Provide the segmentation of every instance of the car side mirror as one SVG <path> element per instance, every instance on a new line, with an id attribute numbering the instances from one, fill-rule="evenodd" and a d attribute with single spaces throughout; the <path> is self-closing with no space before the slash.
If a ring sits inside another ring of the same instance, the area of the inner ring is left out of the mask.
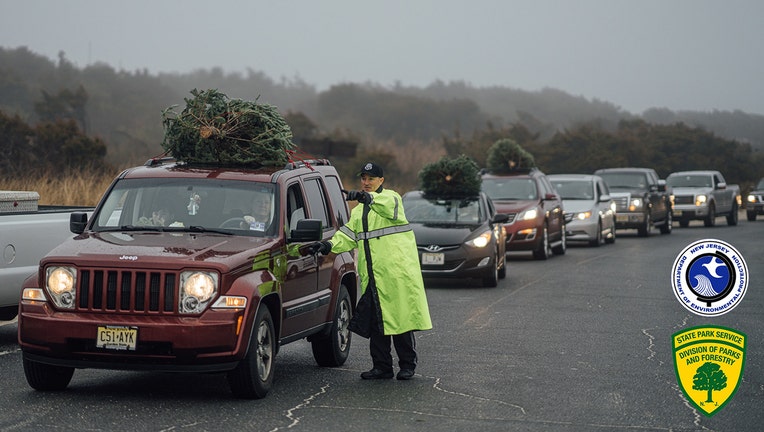
<path id="1" fill-rule="evenodd" d="M 318 219 L 303 219 L 298 221 L 297 220 L 296 228 L 291 231 L 289 241 L 292 242 L 299 242 L 318 241 L 322 240 L 322 222 Z"/>
<path id="2" fill-rule="evenodd" d="M 727 185 L 726 182 L 719 182 L 716 187 L 716 189 L 722 190 L 726 189 Z"/>
<path id="3" fill-rule="evenodd" d="M 509 220 L 509 216 L 507 214 L 501 213 L 496 213 L 493 217 L 491 221 L 494 224 L 507 222 Z"/>
<path id="4" fill-rule="evenodd" d="M 74 212 L 70 214 L 70 231 L 75 234 L 82 234 L 84 231 L 88 221 L 87 213 L 81 212 Z"/>
<path id="5" fill-rule="evenodd" d="M 599 202 L 607 202 L 611 200 L 611 196 L 607 194 L 602 194 L 604 195 L 600 195 L 599 200 Z"/>
<path id="6" fill-rule="evenodd" d="M 655 186 L 651 187 L 651 191 L 655 191 L 656 190 L 661 192 L 665 192 L 667 189 L 667 185 L 665 180 L 658 180 L 657 186 Z M 655 189 L 652 188 L 654 187 Z"/>
<path id="7" fill-rule="evenodd" d="M 553 193 L 546 193 L 544 197 L 544 200 L 548 200 L 552 201 L 554 200 L 558 200 L 558 195 L 557 195 Z"/>

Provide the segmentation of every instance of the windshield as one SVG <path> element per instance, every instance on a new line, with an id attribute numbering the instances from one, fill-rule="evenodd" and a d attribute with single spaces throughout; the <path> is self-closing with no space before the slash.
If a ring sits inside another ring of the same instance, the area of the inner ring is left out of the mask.
<path id="1" fill-rule="evenodd" d="M 755 189 L 758 190 L 764 190 L 764 179 L 763 177 L 758 183 Z"/>
<path id="2" fill-rule="evenodd" d="M 477 198 L 459 199 L 426 199 L 420 196 L 408 196 L 403 199 L 403 204 L 408 221 L 414 223 L 479 223 L 485 219 Z"/>
<path id="3" fill-rule="evenodd" d="M 712 187 L 711 180 L 711 176 L 707 175 L 674 175 L 667 178 L 667 185 L 674 187 Z"/>
<path id="4" fill-rule="evenodd" d="M 483 178 L 481 189 L 494 201 L 501 200 L 534 200 L 538 198 L 538 193 L 536 184 L 534 180 L 530 178 Z"/>
<path id="5" fill-rule="evenodd" d="M 553 185 L 562 198 L 562 199 L 575 200 L 590 200 L 594 199 L 593 183 L 591 181 L 583 180 L 552 180 Z"/>
<path id="6" fill-rule="evenodd" d="M 604 179 L 610 189 L 647 189 L 647 181 L 645 175 L 640 173 L 600 173 L 599 175 Z"/>
<path id="7" fill-rule="evenodd" d="M 94 215 L 93 231 L 211 231 L 230 234 L 258 236 L 275 235 L 278 223 L 278 203 L 275 199 L 275 184 L 209 179 L 152 178 L 148 179 L 121 179 L 110 191 L 98 213 Z"/>

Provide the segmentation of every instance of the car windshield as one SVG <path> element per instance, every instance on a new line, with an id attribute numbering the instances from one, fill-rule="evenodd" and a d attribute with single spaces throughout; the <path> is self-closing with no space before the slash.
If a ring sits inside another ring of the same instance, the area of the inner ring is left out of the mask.
<path id="1" fill-rule="evenodd" d="M 421 196 L 405 196 L 403 202 L 407 220 L 413 223 L 478 223 L 485 219 L 483 215 L 477 198 L 457 199 L 427 199 Z"/>
<path id="2" fill-rule="evenodd" d="M 186 231 L 201 232 L 206 231 L 230 234 L 256 236 L 276 235 L 277 231 L 278 200 L 274 200 L 275 184 L 213 179 L 152 178 L 148 179 L 120 179 L 109 192 L 98 212 L 94 216 L 93 231 Z"/>
<path id="3" fill-rule="evenodd" d="M 764 178 L 762 178 L 758 183 L 755 189 L 758 190 L 764 190 Z"/>
<path id="4" fill-rule="evenodd" d="M 562 198 L 562 199 L 575 200 L 590 200 L 594 199 L 593 185 L 591 181 L 583 180 L 555 180 L 552 181 L 553 185 Z"/>
<path id="5" fill-rule="evenodd" d="M 534 180 L 530 178 L 483 178 L 481 187 L 482 191 L 494 201 L 501 200 L 534 200 L 538 198 L 537 186 Z"/>
<path id="6" fill-rule="evenodd" d="M 600 173 L 599 175 L 604 179 L 610 189 L 647 189 L 647 183 L 645 175 L 640 173 Z"/>
<path id="7" fill-rule="evenodd" d="M 705 175 L 673 175 L 668 177 L 666 181 L 669 186 L 676 187 L 711 187 L 711 176 Z"/>

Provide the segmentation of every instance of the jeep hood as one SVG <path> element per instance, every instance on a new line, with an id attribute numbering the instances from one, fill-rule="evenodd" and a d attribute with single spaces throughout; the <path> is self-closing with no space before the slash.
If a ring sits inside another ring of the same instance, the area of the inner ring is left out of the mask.
<path id="1" fill-rule="evenodd" d="M 275 239 L 259 237 L 229 236 L 204 233 L 173 232 L 100 232 L 83 234 L 67 240 L 52 250 L 44 259 L 45 261 L 68 262 L 75 262 L 79 265 L 118 267 L 122 264 L 133 267 L 175 269 L 206 263 L 223 271 L 246 264 L 251 265 L 256 254 L 271 247 Z"/>
<path id="2" fill-rule="evenodd" d="M 415 235 L 417 244 L 420 245 L 447 245 L 460 244 L 468 240 L 475 231 L 482 232 L 480 228 L 488 228 L 483 224 L 472 224 L 468 225 L 460 224 L 432 224 L 410 223 Z"/>

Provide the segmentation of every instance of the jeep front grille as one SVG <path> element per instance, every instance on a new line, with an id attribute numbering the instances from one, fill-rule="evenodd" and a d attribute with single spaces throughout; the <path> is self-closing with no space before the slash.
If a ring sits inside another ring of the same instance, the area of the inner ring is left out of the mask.
<path id="1" fill-rule="evenodd" d="M 177 293 L 176 282 L 178 278 L 177 273 L 142 270 L 110 270 L 80 268 L 77 291 L 77 310 L 104 311 L 122 313 L 175 313 L 177 308 Z"/>

